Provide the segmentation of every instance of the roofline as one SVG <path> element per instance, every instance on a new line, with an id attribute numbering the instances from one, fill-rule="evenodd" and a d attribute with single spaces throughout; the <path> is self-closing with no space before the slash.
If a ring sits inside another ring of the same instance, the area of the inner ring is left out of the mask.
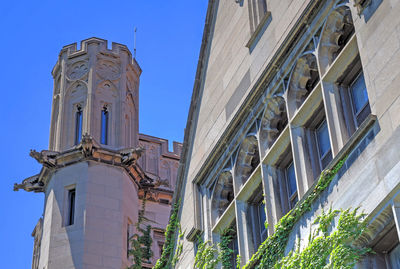
<path id="1" fill-rule="evenodd" d="M 206 55 L 206 51 L 209 40 L 209 36 L 213 17 L 213 12 L 216 0 L 209 0 L 207 10 L 202 40 L 195 78 L 189 110 L 187 121 L 184 133 L 184 139 L 182 145 L 183 145 L 177 177 L 177 187 L 175 190 L 173 200 L 172 199 L 173 204 L 178 202 L 185 184 L 183 184 L 187 172 L 188 154 L 190 152 L 189 148 L 191 144 L 190 141 L 194 130 L 193 127 L 195 127 L 194 121 L 194 117 L 198 110 L 199 109 L 198 102 L 200 95 L 201 77 L 204 71 L 204 60 Z M 179 216 L 181 212 L 181 207 L 179 204 Z"/>

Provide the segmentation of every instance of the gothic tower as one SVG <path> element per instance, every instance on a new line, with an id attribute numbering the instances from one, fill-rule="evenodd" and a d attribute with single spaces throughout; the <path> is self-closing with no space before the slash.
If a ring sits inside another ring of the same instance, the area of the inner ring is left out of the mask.
<path id="1" fill-rule="evenodd" d="M 138 130 L 138 91 L 141 69 L 125 45 L 112 43 L 112 48 L 108 49 L 106 40 L 91 38 L 81 42 L 81 46 L 78 51 L 76 43 L 64 47 L 61 51 L 52 73 L 54 80 L 54 87 L 49 146 L 49 150 L 39 152 L 31 151 L 31 156 L 43 165 L 40 173 L 15 185 L 15 190 L 24 189 L 28 191 L 43 192 L 45 196 L 43 219 L 39 221 L 33 233 L 35 240 L 33 268 L 48 269 L 71 268 L 125 268 L 129 263 L 127 256 L 127 237 L 140 209 L 139 193 L 143 186 L 151 184 L 145 173 L 136 163 L 142 150 L 138 148 L 139 137 Z"/>

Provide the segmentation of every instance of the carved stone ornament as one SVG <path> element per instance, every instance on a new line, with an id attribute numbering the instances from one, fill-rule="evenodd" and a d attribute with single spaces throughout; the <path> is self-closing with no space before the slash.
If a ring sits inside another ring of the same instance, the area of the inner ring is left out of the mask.
<path id="1" fill-rule="evenodd" d="M 169 181 L 168 179 L 160 180 L 162 179 L 156 179 L 156 181 L 154 183 L 154 187 L 158 187 L 163 186 L 168 187 L 170 186 Z"/>
<path id="2" fill-rule="evenodd" d="M 121 73 L 121 71 L 119 65 L 113 61 L 106 59 L 99 59 L 96 67 L 97 73 L 100 77 L 101 79 L 106 80 L 115 80 L 119 78 Z"/>
<path id="3" fill-rule="evenodd" d="M 69 68 L 68 73 L 68 78 L 72 80 L 76 80 L 81 78 L 88 72 L 88 68 L 87 63 L 88 62 L 80 61 L 75 63 Z"/>
<path id="4" fill-rule="evenodd" d="M 85 133 L 82 137 L 81 144 L 81 149 L 84 156 L 87 157 L 92 156 L 93 152 L 93 141 L 94 143 L 92 136 L 88 135 L 90 134 Z"/>
<path id="5" fill-rule="evenodd" d="M 27 178 L 21 182 L 23 183 L 19 184 L 15 183 L 14 186 L 14 191 L 19 191 L 17 190 L 22 189 L 29 192 L 33 191 L 34 192 L 43 192 L 44 190 L 44 186 L 43 182 L 40 182 L 39 179 L 39 174 L 28 178 Z"/>
<path id="6" fill-rule="evenodd" d="M 143 153 L 145 149 L 142 147 L 138 147 L 140 148 L 132 148 L 124 149 L 120 151 L 120 155 L 122 156 L 122 163 L 125 165 L 129 166 L 136 162 L 140 157 L 142 153 Z"/>
<path id="7" fill-rule="evenodd" d="M 31 150 L 29 155 L 32 157 L 44 166 L 48 168 L 52 168 L 56 167 L 56 158 L 59 153 L 58 152 L 43 150 L 40 152 L 35 151 L 37 150 Z"/>

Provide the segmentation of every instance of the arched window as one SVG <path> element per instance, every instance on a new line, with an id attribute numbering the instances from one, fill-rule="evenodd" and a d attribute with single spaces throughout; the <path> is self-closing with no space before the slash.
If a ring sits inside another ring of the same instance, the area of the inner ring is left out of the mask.
<path id="1" fill-rule="evenodd" d="M 75 115 L 75 145 L 79 144 L 81 140 L 82 134 L 82 126 L 83 114 L 82 107 L 79 105 L 77 105 Z"/>
<path id="2" fill-rule="evenodd" d="M 109 112 L 107 106 L 104 106 L 101 112 L 101 144 L 107 145 L 108 143 L 108 138 L 109 120 Z"/>

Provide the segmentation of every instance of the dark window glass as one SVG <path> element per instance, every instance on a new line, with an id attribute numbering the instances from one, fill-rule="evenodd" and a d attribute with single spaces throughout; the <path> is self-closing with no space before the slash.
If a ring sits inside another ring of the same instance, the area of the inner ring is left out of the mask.
<path id="1" fill-rule="evenodd" d="M 67 225 L 72 225 L 74 224 L 75 208 L 75 199 L 76 193 L 75 189 L 72 189 L 68 191 L 68 212 Z"/>
<path id="2" fill-rule="evenodd" d="M 101 144 L 107 145 L 108 143 L 108 133 L 109 117 L 109 113 L 107 107 L 104 107 L 101 113 Z"/>
<path id="3" fill-rule="evenodd" d="M 287 167 L 286 172 L 286 173 L 288 185 L 289 196 L 291 197 L 293 194 L 297 192 L 297 188 L 296 181 L 295 172 L 293 162 Z"/>
<path id="4" fill-rule="evenodd" d="M 359 126 L 370 113 L 370 108 L 368 99 L 368 95 L 366 87 L 363 73 L 360 73 L 350 86 L 350 95 L 352 103 L 354 114 L 356 121 L 357 126 Z"/>
<path id="5" fill-rule="evenodd" d="M 318 149 L 318 152 L 320 160 L 321 170 L 325 168 L 332 159 L 331 149 L 330 144 L 328 129 L 326 120 L 323 120 L 320 124 L 316 130 L 316 137 Z"/>
<path id="6" fill-rule="evenodd" d="M 267 237 L 267 230 L 265 226 L 266 218 L 265 206 L 263 202 L 262 201 L 258 204 L 257 208 L 259 220 L 260 229 L 261 233 L 261 242 L 263 242 Z"/>
<path id="7" fill-rule="evenodd" d="M 82 134 L 82 126 L 83 112 L 81 107 L 79 105 L 77 108 L 75 119 L 75 145 L 79 144 L 81 140 Z"/>
<path id="8" fill-rule="evenodd" d="M 295 174 L 294 165 L 292 161 L 287 167 L 286 170 L 286 180 L 288 196 L 289 206 L 291 208 L 293 208 L 297 202 L 298 201 L 297 192 L 296 178 Z"/>

